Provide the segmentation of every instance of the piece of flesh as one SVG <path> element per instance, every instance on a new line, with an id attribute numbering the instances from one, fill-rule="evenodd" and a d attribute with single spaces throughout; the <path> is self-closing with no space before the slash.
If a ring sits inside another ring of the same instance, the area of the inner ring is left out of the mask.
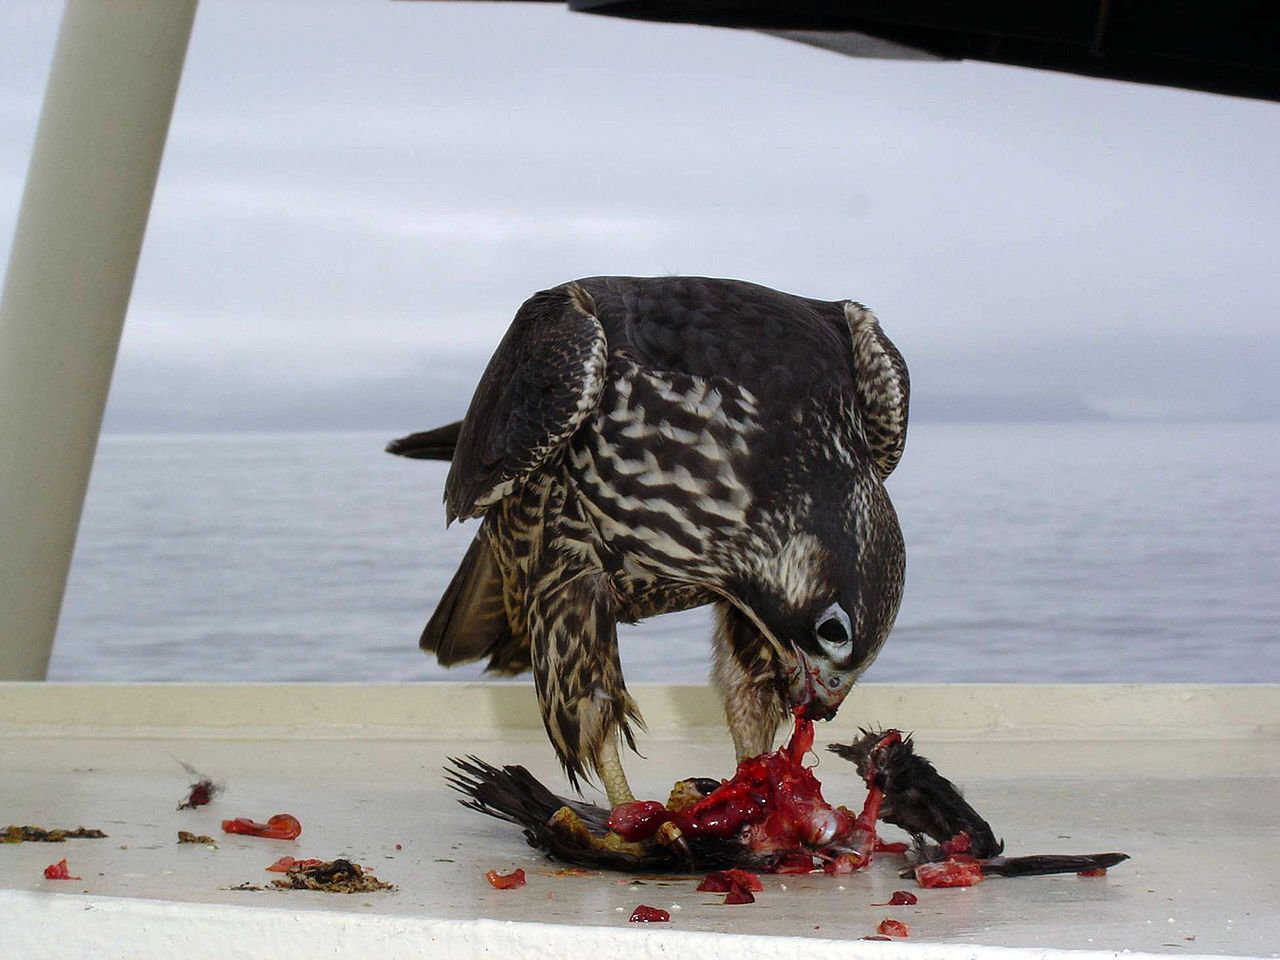
<path id="1" fill-rule="evenodd" d="M 879 935 L 896 938 L 905 938 L 909 936 L 909 926 L 905 923 L 894 919 L 886 918 L 877 926 L 877 932 Z"/>
<path id="2" fill-rule="evenodd" d="M 526 878 L 523 869 L 518 868 L 511 873 L 503 875 L 494 870 L 489 870 L 484 877 L 493 888 L 503 890 L 512 889 L 524 886 L 526 882 Z"/>
<path id="3" fill-rule="evenodd" d="M 917 881 L 925 888 L 971 886 L 984 881 L 981 865 L 972 859 L 964 860 L 952 857 L 943 861 L 918 864 L 914 870 Z"/>
<path id="4" fill-rule="evenodd" d="M 243 817 L 221 821 L 221 827 L 224 832 L 266 838 L 292 840 L 297 838 L 302 833 L 302 826 L 296 817 L 286 813 L 274 815 L 264 824 Z"/>
<path id="5" fill-rule="evenodd" d="M 895 891 L 891 896 L 889 901 L 882 903 L 873 903 L 872 906 L 893 905 L 913 905 L 918 902 L 918 898 L 913 894 L 907 891 Z"/>
<path id="6" fill-rule="evenodd" d="M 64 858 L 56 864 L 51 864 L 44 869 L 44 875 L 46 879 L 73 879 L 78 880 L 82 879 L 81 877 L 69 875 L 67 860 Z"/>
<path id="7" fill-rule="evenodd" d="M 822 859 L 842 864 L 845 872 L 865 866 L 872 859 L 875 843 L 874 824 L 880 793 L 873 788 L 862 812 L 855 818 L 842 808 L 834 808 L 822 798 L 820 782 L 801 762 L 813 747 L 813 723 L 797 715 L 791 741 L 777 751 L 741 761 L 733 778 L 689 805 L 674 810 L 656 801 L 636 801 L 619 805 L 611 813 L 607 826 L 626 841 L 641 842 L 651 839 L 663 824 L 670 823 L 688 838 L 740 839 L 753 854 L 772 859 L 775 872 L 807 872 L 813 868 L 813 856 L 831 847 L 833 852 Z"/>
<path id="8" fill-rule="evenodd" d="M 696 889 L 700 891 L 719 892 L 729 892 L 735 885 L 747 891 L 758 892 L 763 891 L 763 885 L 759 877 L 749 871 L 738 869 L 730 869 L 709 874 L 702 880 Z"/>
<path id="9" fill-rule="evenodd" d="M 656 908 L 641 904 L 637 906 L 629 918 L 629 922 L 634 923 L 669 922 L 670 918 L 669 912 L 660 908 Z"/>

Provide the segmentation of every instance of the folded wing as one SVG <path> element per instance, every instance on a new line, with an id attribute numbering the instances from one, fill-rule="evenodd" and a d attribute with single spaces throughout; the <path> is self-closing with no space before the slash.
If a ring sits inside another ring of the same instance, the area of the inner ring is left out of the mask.
<path id="1" fill-rule="evenodd" d="M 596 408 L 604 384 L 608 347 L 591 298 L 576 282 L 536 294 L 521 307 L 483 375 L 460 428 L 445 489 L 447 520 L 480 516 L 559 450 Z"/>

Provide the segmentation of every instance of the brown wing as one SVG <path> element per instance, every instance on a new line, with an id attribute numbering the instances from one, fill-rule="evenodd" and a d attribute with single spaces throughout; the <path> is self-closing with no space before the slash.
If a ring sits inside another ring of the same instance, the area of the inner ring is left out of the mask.
<path id="1" fill-rule="evenodd" d="M 604 384 L 608 346 L 591 297 L 575 282 L 536 294 L 522 305 L 480 380 L 460 430 L 445 488 L 447 520 L 480 516 L 491 505 L 503 498 L 565 443 L 586 418 L 594 412 Z"/>
<path id="2" fill-rule="evenodd" d="M 904 360 L 894 345 L 882 331 L 874 314 L 858 303 L 846 301 L 843 305 L 853 342 L 854 368 L 854 386 L 864 433 L 878 474 L 884 480 L 898 464 L 905 446 L 909 401 L 909 376 Z"/>

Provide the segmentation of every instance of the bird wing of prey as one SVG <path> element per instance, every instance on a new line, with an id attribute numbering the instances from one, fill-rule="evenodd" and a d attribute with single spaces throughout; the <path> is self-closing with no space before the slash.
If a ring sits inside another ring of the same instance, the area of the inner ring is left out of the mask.
<path id="1" fill-rule="evenodd" d="M 445 488 L 447 520 L 480 516 L 490 506 L 503 498 L 570 438 L 581 423 L 595 411 L 604 384 L 608 344 L 589 295 L 575 283 L 536 294 L 520 308 L 509 330 L 495 352 L 478 385 L 459 434 Z"/>

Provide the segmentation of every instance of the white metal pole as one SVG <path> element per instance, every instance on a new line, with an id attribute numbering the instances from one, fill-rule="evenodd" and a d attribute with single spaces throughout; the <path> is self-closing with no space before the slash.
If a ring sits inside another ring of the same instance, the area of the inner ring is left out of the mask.
<path id="1" fill-rule="evenodd" d="M 45 676 L 114 363 L 196 7 L 198 0 L 68 0 L 64 11 L 0 302 L 0 680 L 40 680 Z"/>

